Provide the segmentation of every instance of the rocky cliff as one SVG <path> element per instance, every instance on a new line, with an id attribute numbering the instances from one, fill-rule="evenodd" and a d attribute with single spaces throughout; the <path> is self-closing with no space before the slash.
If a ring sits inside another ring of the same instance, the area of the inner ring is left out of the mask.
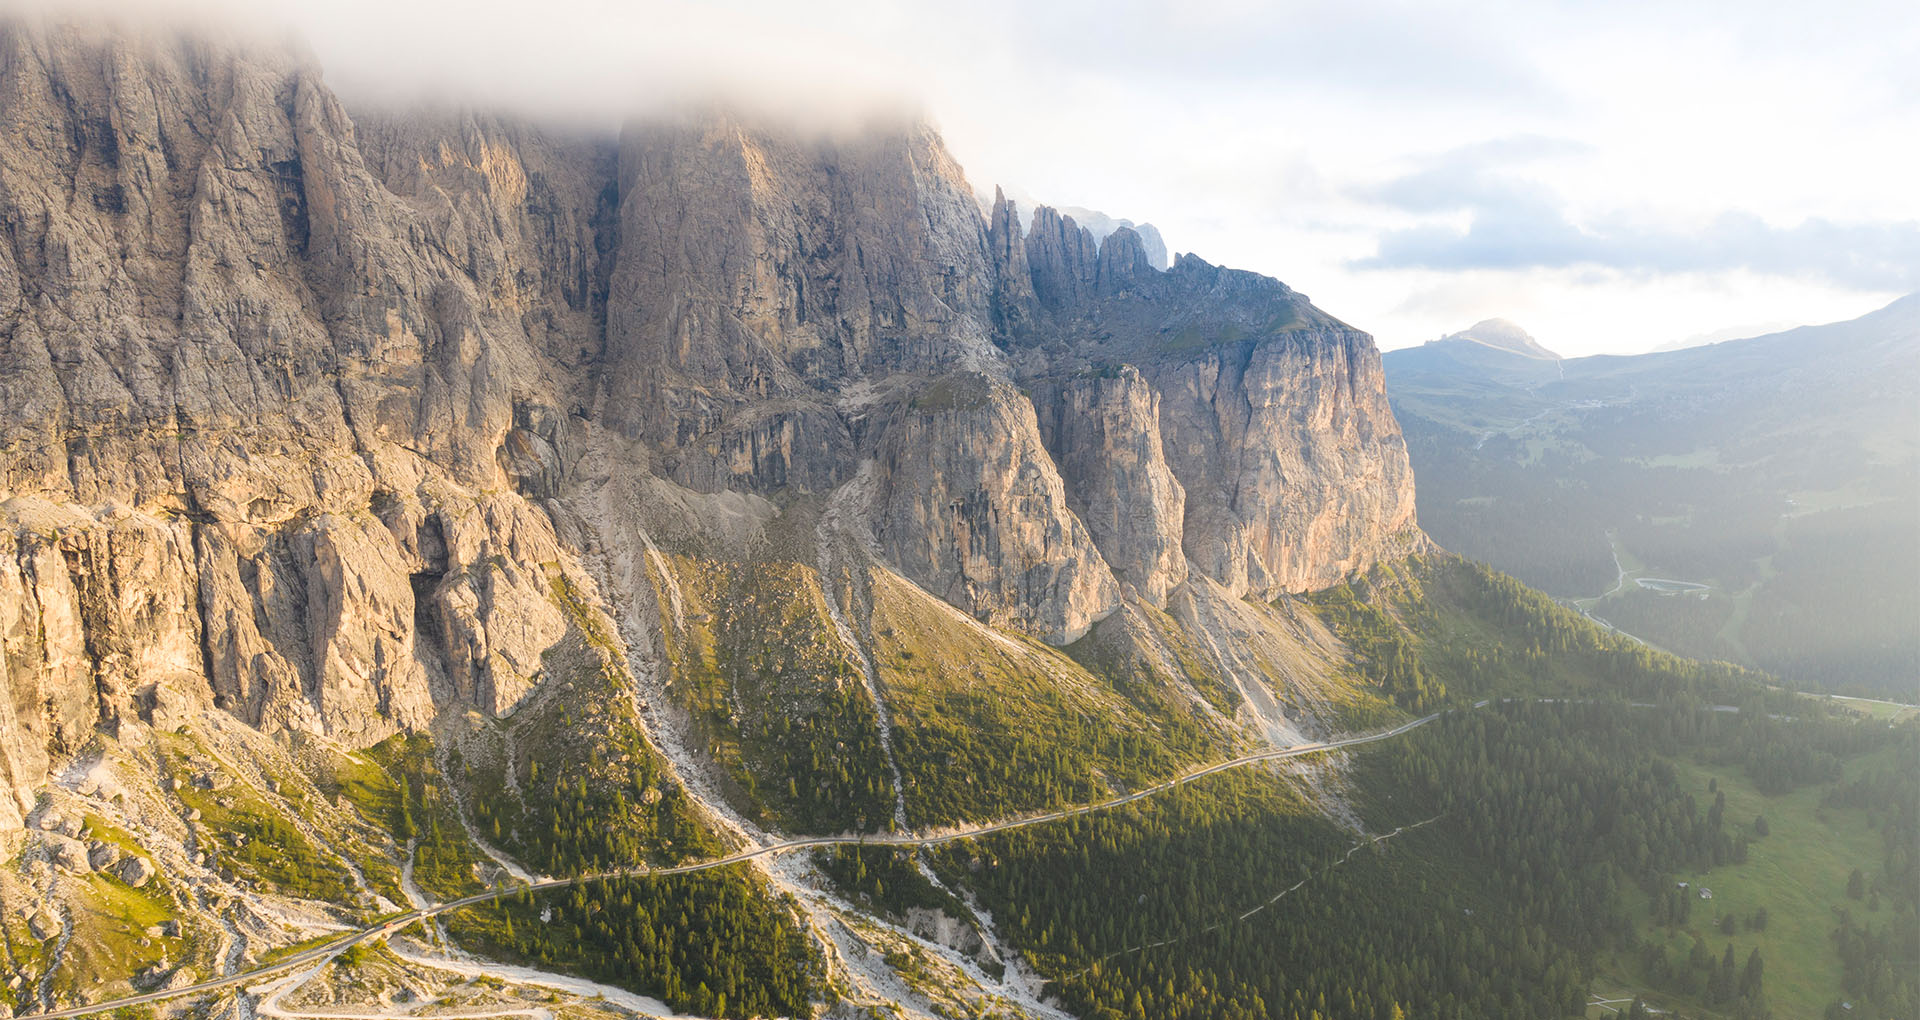
<path id="1" fill-rule="evenodd" d="M 989 625 L 1069 644 L 1121 609 L 1276 596 L 1331 584 L 1414 541 L 1412 478 L 1371 340 L 1274 280 L 1184 257 L 1162 272 L 1129 228 L 1101 240 L 1047 208 L 1024 224 L 1004 203 L 983 219 L 959 167 L 924 124 L 884 124 L 846 135 L 803 135 L 717 112 L 632 124 L 616 137 L 577 136 L 478 114 L 349 113 L 301 55 L 69 26 L 8 23 L 0 27 L 0 676 L 0 827 L 18 824 L 52 767 L 102 730 L 153 723 L 157 704 L 228 713 L 262 730 L 311 732 L 362 745 L 455 711 L 504 716 L 546 681 L 551 649 L 594 619 L 611 619 L 632 668 L 656 668 L 661 610 L 679 596 L 661 547 L 715 561 L 786 558 L 818 567 L 844 641 L 872 642 L 865 577 L 883 570 Z"/>

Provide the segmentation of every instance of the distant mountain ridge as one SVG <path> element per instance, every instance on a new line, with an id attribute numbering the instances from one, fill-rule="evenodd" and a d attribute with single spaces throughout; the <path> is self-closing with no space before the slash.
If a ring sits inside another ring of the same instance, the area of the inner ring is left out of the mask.
<path id="1" fill-rule="evenodd" d="M 1481 380 L 1526 388 L 1561 378 L 1562 358 L 1543 346 L 1516 323 L 1496 317 L 1416 347 L 1393 351 L 1395 369 L 1403 374 L 1425 373 L 1462 382 Z"/>
<path id="2" fill-rule="evenodd" d="M 1792 329 L 1806 323 L 1795 321 L 1774 321 L 1761 324 L 1724 328 L 1696 334 L 1663 343 L 1650 349 L 1647 353 L 1660 353 L 1767 335 Z"/>
<path id="3" fill-rule="evenodd" d="M 1391 399 L 1415 464 L 1421 523 L 1443 546 L 1483 559 L 1563 597 L 1609 595 L 1591 608 L 1625 629 L 1677 652 L 1756 664 L 1797 682 L 1909 693 L 1920 668 L 1920 639 L 1911 623 L 1920 611 L 1920 553 L 1913 523 L 1920 515 L 1920 293 L 1853 320 L 1663 352 L 1542 362 L 1513 350 L 1511 333 L 1477 327 L 1433 343 L 1384 355 Z M 1634 574 L 1707 583 L 1713 593 L 1684 605 L 1631 583 Z"/>
<path id="4" fill-rule="evenodd" d="M 1480 322 L 1471 327 L 1428 343 L 1441 344 L 1464 341 L 1477 344 L 1524 357 L 1545 360 L 1561 360 L 1561 356 L 1541 345 L 1518 324 L 1504 318 L 1492 318 Z"/>

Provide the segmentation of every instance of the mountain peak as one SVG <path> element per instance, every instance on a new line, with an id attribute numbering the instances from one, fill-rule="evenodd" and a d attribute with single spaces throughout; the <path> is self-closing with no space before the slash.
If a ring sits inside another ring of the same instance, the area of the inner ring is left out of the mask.
<path id="1" fill-rule="evenodd" d="M 1446 336 L 1435 342 L 1465 341 L 1529 358 L 1557 361 L 1562 357 L 1541 345 L 1520 326 L 1507 319 L 1493 318 L 1479 322 L 1467 329 Z"/>

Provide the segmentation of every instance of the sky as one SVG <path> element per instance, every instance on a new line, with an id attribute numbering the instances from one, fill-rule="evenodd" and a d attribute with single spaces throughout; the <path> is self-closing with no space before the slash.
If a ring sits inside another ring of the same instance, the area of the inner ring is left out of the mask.
<path id="1" fill-rule="evenodd" d="M 809 115 L 912 108 L 937 124 L 973 182 L 1157 225 L 1172 250 L 1276 276 L 1390 348 L 1415 344 L 1493 316 L 1513 319 L 1561 354 L 1632 353 L 1690 337 L 1854 318 L 1920 285 L 1920 14 L 1904 2 L 1687 2 L 1683 0 L 1261 3 L 1247 0 L 883 3 L 860 0 L 635 0 L 205 0 L 194 11 L 292 25 L 348 100 L 466 102 L 611 125 L 628 112 L 717 91 Z M 114 7 L 178 11 L 179 0 L 125 0 Z"/>

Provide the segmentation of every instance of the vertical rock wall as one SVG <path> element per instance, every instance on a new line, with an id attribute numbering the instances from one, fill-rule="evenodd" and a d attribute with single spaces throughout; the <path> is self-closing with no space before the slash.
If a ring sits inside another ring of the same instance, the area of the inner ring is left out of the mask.
<path id="1" fill-rule="evenodd" d="M 632 125 L 618 138 L 579 136 L 472 113 L 350 115 L 299 54 L 18 20 L 0 23 L 0 780 L 0 825 L 89 733 L 170 696 L 270 729 L 301 729 L 366 744 L 453 710 L 507 713 L 543 676 L 542 655 L 577 624 L 560 588 L 589 592 L 582 556 L 637 561 L 636 534 L 597 526 L 604 509 L 579 498 L 579 467 L 649 479 L 663 508 L 750 502 L 768 516 L 752 533 L 809 536 L 821 505 L 853 506 L 869 554 L 978 619 L 1068 643 L 1130 598 L 1161 606 L 1196 572 L 1242 596 L 1327 585 L 1393 551 L 1412 530 L 1411 477 L 1371 342 L 1275 281 L 1185 257 L 1163 273 L 1128 228 L 1097 243 L 1069 217 L 1041 208 L 1027 225 L 1004 198 L 983 218 L 959 167 L 923 123 L 811 136 L 716 112 Z"/>

